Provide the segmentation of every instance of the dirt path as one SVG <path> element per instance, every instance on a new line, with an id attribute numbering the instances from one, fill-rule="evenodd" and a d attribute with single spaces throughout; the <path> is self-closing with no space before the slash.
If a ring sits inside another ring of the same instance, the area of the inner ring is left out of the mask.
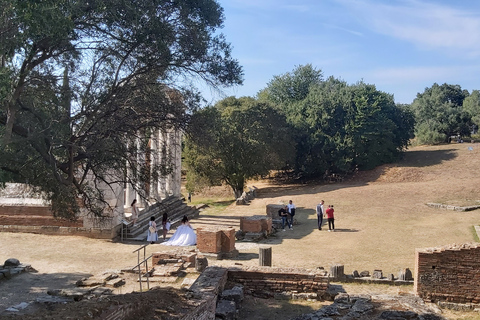
<path id="1" fill-rule="evenodd" d="M 426 202 L 465 203 L 479 200 L 480 178 L 480 145 L 454 144 L 445 146 L 411 148 L 404 160 L 397 165 L 383 167 L 359 174 L 355 179 L 341 183 L 297 186 L 279 186 L 256 182 L 256 186 L 260 188 L 258 197 L 247 206 L 229 206 L 219 215 L 210 215 L 207 211 L 200 215 L 200 219 L 192 221 L 194 228 L 204 225 L 220 224 L 238 228 L 240 216 L 265 214 L 265 205 L 271 203 L 286 203 L 291 198 L 296 205 L 298 225 L 291 231 L 282 232 L 261 243 L 273 246 L 273 266 L 313 268 L 323 266 L 328 270 L 332 264 L 343 264 L 346 272 L 380 269 L 386 274 L 392 273 L 396 276 L 400 269 L 410 268 L 413 272 L 415 249 L 457 243 L 471 242 L 475 240 L 472 226 L 480 224 L 480 210 L 468 212 L 457 212 L 428 208 Z M 0 262 L 10 258 L 17 258 L 23 263 L 31 264 L 39 273 L 21 275 L 8 281 L 0 281 L 0 316 L 6 308 L 45 293 L 46 288 L 72 286 L 76 280 L 90 274 L 96 274 L 108 270 L 118 270 L 136 264 L 137 256 L 133 252 L 140 243 L 130 244 L 80 237 L 6 233 L 0 233 Z M 321 198 L 328 204 L 335 204 L 336 233 L 317 230 L 314 208 Z M 248 265 L 258 265 L 258 244 L 237 242 L 236 247 L 241 253 L 238 259 L 213 262 L 209 264 L 231 265 L 237 263 Z M 146 254 L 166 249 L 159 245 L 149 245 Z"/>

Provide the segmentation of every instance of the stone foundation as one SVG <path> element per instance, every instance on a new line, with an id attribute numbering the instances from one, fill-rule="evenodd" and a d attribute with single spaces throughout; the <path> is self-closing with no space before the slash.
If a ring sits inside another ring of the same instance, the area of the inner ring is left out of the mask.
<path id="1" fill-rule="evenodd" d="M 242 285 L 246 293 L 261 297 L 267 298 L 276 297 L 279 293 L 284 297 L 294 298 L 294 294 L 303 294 L 305 298 L 314 298 L 322 300 L 329 286 L 329 278 L 325 275 L 323 271 L 316 271 L 294 268 L 251 267 L 233 268 L 228 269 L 228 279 L 229 283 Z"/>
<path id="2" fill-rule="evenodd" d="M 438 303 L 445 302 L 480 305 L 480 275 L 479 271 L 480 259 L 480 243 L 470 243 L 472 244 L 452 245 L 441 247 L 416 250 L 416 259 L 414 291 L 419 296 L 425 300 Z"/>

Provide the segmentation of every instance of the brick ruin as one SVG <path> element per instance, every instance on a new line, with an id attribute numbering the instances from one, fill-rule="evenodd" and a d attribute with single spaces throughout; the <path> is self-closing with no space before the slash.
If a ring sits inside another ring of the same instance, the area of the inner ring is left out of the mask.
<path id="1" fill-rule="evenodd" d="M 271 297 L 280 296 L 289 298 L 312 299 L 312 298 L 322 300 L 327 293 L 327 289 L 329 285 L 329 278 L 321 272 L 302 269 L 261 267 L 244 267 L 226 268 L 213 266 L 207 268 L 197 279 L 189 290 L 189 294 L 192 299 L 201 299 L 199 306 L 184 319 L 214 319 L 218 315 L 221 319 L 234 315 L 244 294 L 230 294 L 240 287 L 242 292 L 264 297 Z"/>
<path id="2" fill-rule="evenodd" d="M 238 251 L 235 247 L 235 229 L 232 227 L 208 226 L 210 227 L 203 227 L 197 228 L 197 249 L 205 256 L 215 259 L 219 259 L 232 258 L 238 256 Z"/>
<path id="3" fill-rule="evenodd" d="M 469 243 L 458 245 L 450 245 L 441 247 L 422 249 L 417 249 L 415 254 L 416 260 L 414 290 L 418 296 L 425 300 L 441 304 L 445 302 L 447 303 L 470 304 L 474 309 L 474 306 L 480 304 L 480 243 Z"/>

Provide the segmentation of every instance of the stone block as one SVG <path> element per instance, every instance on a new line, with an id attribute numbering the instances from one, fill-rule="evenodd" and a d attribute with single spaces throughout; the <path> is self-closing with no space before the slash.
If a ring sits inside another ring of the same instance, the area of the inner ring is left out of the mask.
<path id="1" fill-rule="evenodd" d="M 237 319 L 237 313 L 236 306 L 234 301 L 224 300 L 219 300 L 217 304 L 217 307 L 215 312 L 217 317 L 221 319 L 228 320 L 233 320 Z"/>
<path id="2" fill-rule="evenodd" d="M 7 259 L 4 263 L 4 267 L 15 267 L 20 265 L 20 261 L 17 259 L 14 258 L 11 258 Z"/>
<path id="3" fill-rule="evenodd" d="M 399 273 L 398 279 L 401 280 L 408 281 L 412 281 L 413 279 L 412 273 L 409 268 L 404 269 L 406 270 L 401 270 Z"/>
<path id="4" fill-rule="evenodd" d="M 377 279 L 382 279 L 383 277 L 383 275 L 382 270 L 374 270 L 372 276 L 372 278 Z"/>
<path id="5" fill-rule="evenodd" d="M 279 217 L 278 212 L 280 209 L 285 207 L 285 205 L 281 204 L 267 204 L 266 207 L 266 215 L 270 217 L 271 218 L 277 218 Z"/>
<path id="6" fill-rule="evenodd" d="M 222 252 L 226 253 L 231 252 L 235 250 L 235 229 L 231 227 L 204 227 L 197 229 L 197 247 L 200 252 L 205 253 L 218 253 Z"/>
<path id="7" fill-rule="evenodd" d="M 243 232 L 248 233 L 262 233 L 264 232 L 269 235 L 272 231 L 272 218 L 267 216 L 256 215 L 249 217 L 242 217 L 240 220 L 240 228 Z"/>
<path id="8" fill-rule="evenodd" d="M 221 231 L 221 242 L 222 246 L 221 248 L 221 252 L 230 252 L 234 250 L 235 250 L 235 229 L 231 227 L 227 227 L 229 228 L 222 228 Z"/>
<path id="9" fill-rule="evenodd" d="M 236 286 L 231 289 L 227 290 L 224 290 L 221 295 L 221 299 L 225 300 L 234 301 L 238 307 L 243 300 L 244 298 L 243 286 Z"/>
<path id="10" fill-rule="evenodd" d="M 197 248 L 200 252 L 207 253 L 217 253 L 221 252 L 222 246 L 222 231 L 215 228 L 197 228 Z"/>
<path id="11" fill-rule="evenodd" d="M 125 279 L 119 278 L 114 278 L 116 279 L 112 279 L 106 282 L 106 286 L 108 287 L 112 287 L 116 288 L 125 285 Z"/>
<path id="12" fill-rule="evenodd" d="M 165 265 L 161 265 L 155 266 L 155 267 L 152 273 L 152 277 L 157 277 L 155 276 L 163 277 L 174 276 L 178 275 L 178 272 L 182 269 L 183 265 L 181 264 L 167 264 Z"/>
<path id="13" fill-rule="evenodd" d="M 199 257 L 197 256 L 195 263 L 195 267 L 196 271 L 200 272 L 200 273 L 204 271 L 207 267 L 208 266 L 208 262 L 207 258 L 203 257 Z"/>
<path id="14" fill-rule="evenodd" d="M 360 277 L 369 277 L 370 275 L 369 271 L 363 271 L 359 273 Z"/>

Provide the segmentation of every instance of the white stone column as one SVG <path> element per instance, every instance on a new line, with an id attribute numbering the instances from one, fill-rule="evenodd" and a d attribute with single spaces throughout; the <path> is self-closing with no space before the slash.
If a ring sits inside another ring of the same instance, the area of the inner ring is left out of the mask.
<path id="1" fill-rule="evenodd" d="M 150 192 L 149 197 L 154 199 L 158 202 L 160 199 L 158 188 L 158 178 L 155 178 L 155 176 L 158 176 L 157 168 L 160 163 L 159 154 L 159 130 L 155 130 L 151 137 L 151 141 L 150 145 L 151 155 L 150 178 Z"/>
<path id="2" fill-rule="evenodd" d="M 160 146 L 158 151 L 159 163 L 163 168 L 167 165 L 168 153 L 168 148 L 166 134 L 165 130 L 161 129 L 158 133 L 159 143 Z M 159 196 L 161 199 L 165 199 L 168 195 L 168 193 L 166 187 L 166 177 L 161 173 L 160 172 L 158 179 L 158 192 Z"/>

